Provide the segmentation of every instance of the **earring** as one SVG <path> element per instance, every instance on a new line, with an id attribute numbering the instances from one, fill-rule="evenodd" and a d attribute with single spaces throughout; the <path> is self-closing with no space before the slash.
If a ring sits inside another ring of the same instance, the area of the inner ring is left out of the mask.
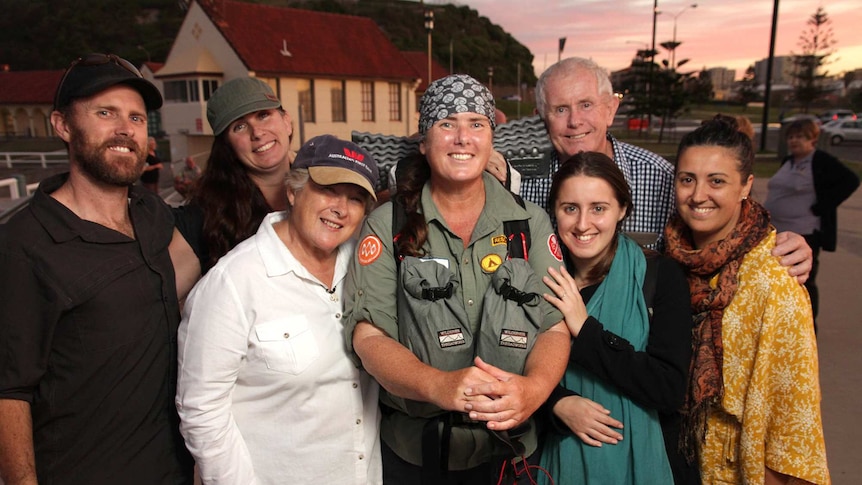
<path id="1" fill-rule="evenodd" d="M 743 196 L 741 200 L 743 201 L 748 199 L 748 198 L 747 196 Z"/>

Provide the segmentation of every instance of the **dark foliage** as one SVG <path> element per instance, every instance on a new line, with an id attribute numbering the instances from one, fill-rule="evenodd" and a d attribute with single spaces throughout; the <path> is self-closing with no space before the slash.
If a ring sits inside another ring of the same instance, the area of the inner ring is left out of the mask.
<path id="1" fill-rule="evenodd" d="M 50 0 L 3 0 L 3 13 L 0 17 L 0 64 L 8 64 L 12 70 L 63 69 L 75 58 L 87 52 L 112 52 L 138 64 L 148 61 L 164 62 L 185 14 L 186 0 L 80 0 L 59 2 Z M 455 72 L 470 74 L 480 80 L 487 81 L 489 67 L 494 67 L 494 85 L 516 86 L 517 80 L 517 65 L 521 63 L 521 82 L 533 86 L 536 80 L 532 67 L 533 57 L 529 50 L 501 28 L 469 7 L 450 5 L 421 5 L 414 1 L 379 0 L 340 1 L 336 0 L 256 0 L 260 3 L 371 17 L 400 50 L 427 51 L 427 34 L 424 27 L 424 8 L 432 8 L 435 16 L 432 44 L 433 57 L 447 69 L 450 64 L 450 44 L 452 66 Z"/>

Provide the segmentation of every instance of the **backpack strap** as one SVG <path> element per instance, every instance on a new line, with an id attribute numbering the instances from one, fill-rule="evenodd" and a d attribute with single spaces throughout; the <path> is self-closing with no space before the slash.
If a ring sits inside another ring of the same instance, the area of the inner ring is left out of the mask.
<path id="1" fill-rule="evenodd" d="M 503 229 L 508 241 L 508 249 L 509 258 L 518 258 L 527 260 L 531 244 L 531 234 L 528 220 L 513 220 L 509 221 L 504 221 L 504 225 Z M 510 192 L 515 201 L 523 208 L 527 208 L 522 196 Z"/>
<path id="2" fill-rule="evenodd" d="M 407 217 L 406 210 L 399 197 L 394 197 L 391 199 L 392 205 L 392 229 L 393 251 L 393 255 L 396 265 L 396 269 L 400 268 L 401 259 L 402 259 L 397 242 L 399 237 L 401 236 L 400 232 L 406 222 Z"/>

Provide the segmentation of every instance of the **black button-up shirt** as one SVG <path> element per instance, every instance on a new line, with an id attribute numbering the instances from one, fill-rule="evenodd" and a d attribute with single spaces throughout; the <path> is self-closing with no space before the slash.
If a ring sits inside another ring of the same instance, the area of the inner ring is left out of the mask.
<path id="1" fill-rule="evenodd" d="M 136 239 L 78 217 L 49 195 L 63 184 L 69 175 L 64 174 L 44 180 L 28 207 L 3 226 L 0 247 L 0 398 L 24 400 L 31 403 L 37 472 L 40 483 L 123 484 L 160 484 L 191 483 L 191 465 L 178 431 L 178 420 L 173 402 L 176 378 L 176 334 L 180 318 L 173 269 L 167 249 L 172 234 L 173 219 L 169 209 L 156 195 L 130 188 L 129 209 Z"/>

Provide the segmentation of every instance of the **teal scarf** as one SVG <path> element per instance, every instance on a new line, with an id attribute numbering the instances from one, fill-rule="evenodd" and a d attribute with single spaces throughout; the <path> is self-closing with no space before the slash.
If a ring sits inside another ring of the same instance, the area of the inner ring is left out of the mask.
<path id="1" fill-rule="evenodd" d="M 562 381 L 562 385 L 602 405 L 611 411 L 610 415 L 624 424 L 623 434 L 624 439 L 615 445 L 605 444 L 601 447 L 586 445 L 575 435 L 549 434 L 541 458 L 541 464 L 550 474 L 557 485 L 594 484 L 624 485 L 629 484 L 673 484 L 673 479 L 667 457 L 657 412 L 643 407 L 622 394 L 613 384 L 602 381 L 576 364 L 570 363 Z M 646 348 L 649 331 L 649 321 L 642 288 L 646 269 L 646 260 L 640 247 L 626 236 L 620 234 L 617 251 L 608 274 L 587 305 L 588 314 L 601 322 L 605 329 L 628 340 L 640 352 Z M 544 475 L 540 474 L 540 483 L 548 483 Z"/>

